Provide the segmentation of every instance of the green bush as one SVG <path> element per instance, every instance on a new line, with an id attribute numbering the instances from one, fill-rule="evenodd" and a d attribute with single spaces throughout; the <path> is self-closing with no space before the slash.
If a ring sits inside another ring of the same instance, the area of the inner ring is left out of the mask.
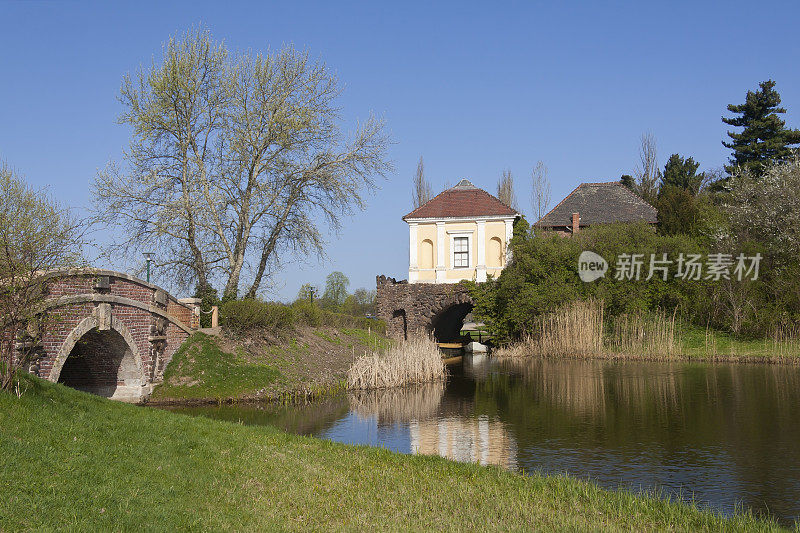
<path id="1" fill-rule="evenodd" d="M 303 299 L 295 301 L 292 305 L 292 308 L 299 323 L 311 326 L 318 326 L 322 324 L 322 314 L 325 312 L 316 304 Z"/>
<path id="2" fill-rule="evenodd" d="M 376 333 L 385 334 L 386 326 L 383 321 L 333 312 L 322 309 L 316 303 L 312 303 L 306 300 L 299 300 L 290 305 L 273 302 L 266 302 L 254 299 L 226 301 L 220 308 L 220 324 L 227 329 L 238 332 L 247 332 L 257 330 L 266 330 L 273 333 L 278 333 L 299 325 L 305 325 L 314 327 L 325 326 L 340 328 L 349 328 L 370 329 Z"/>
<path id="3" fill-rule="evenodd" d="M 614 315 L 639 311 L 674 310 L 677 306 L 686 314 L 694 313 L 707 290 L 707 284 L 702 281 L 687 281 L 670 277 L 665 281 L 659 278 L 645 281 L 651 253 L 659 257 L 665 252 L 673 260 L 681 253 L 706 253 L 706 246 L 699 240 L 684 236 L 666 236 L 657 234 L 650 225 L 642 224 L 618 224 L 589 228 L 570 238 L 565 238 L 552 234 L 533 237 L 527 232 L 516 232 L 512 242 L 513 260 L 497 280 L 475 286 L 472 290 L 476 315 L 486 322 L 500 342 L 519 338 L 530 331 L 538 317 L 574 300 L 592 298 L 604 301 L 607 314 Z M 578 257 L 585 249 L 603 256 L 609 262 L 609 270 L 605 277 L 590 283 L 583 283 L 578 276 Z M 624 253 L 642 253 L 645 258 L 641 281 L 614 280 L 615 258 Z"/>
<path id="4" fill-rule="evenodd" d="M 235 331 L 244 332 L 259 329 L 265 329 L 274 333 L 291 328 L 295 322 L 295 315 L 291 307 L 278 303 L 260 301 L 253 299 L 227 301 L 220 307 L 220 323 L 223 327 Z"/>

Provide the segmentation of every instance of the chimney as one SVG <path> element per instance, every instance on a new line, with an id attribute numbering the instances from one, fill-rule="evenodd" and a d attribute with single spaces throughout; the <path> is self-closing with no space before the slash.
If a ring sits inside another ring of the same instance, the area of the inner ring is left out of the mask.
<path id="1" fill-rule="evenodd" d="M 579 232 L 579 228 L 580 218 L 579 213 L 573 213 L 572 216 L 572 233 L 574 234 Z"/>

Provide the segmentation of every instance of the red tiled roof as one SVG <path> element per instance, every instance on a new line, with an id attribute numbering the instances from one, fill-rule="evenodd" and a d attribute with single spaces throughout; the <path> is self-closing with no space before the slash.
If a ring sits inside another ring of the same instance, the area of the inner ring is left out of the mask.
<path id="1" fill-rule="evenodd" d="M 504 204 L 498 199 L 487 192 L 476 187 L 467 180 L 462 180 L 459 184 L 452 188 L 444 191 L 423 205 L 404 216 L 402 220 L 425 218 L 451 218 L 493 216 L 518 216 L 517 212 Z"/>

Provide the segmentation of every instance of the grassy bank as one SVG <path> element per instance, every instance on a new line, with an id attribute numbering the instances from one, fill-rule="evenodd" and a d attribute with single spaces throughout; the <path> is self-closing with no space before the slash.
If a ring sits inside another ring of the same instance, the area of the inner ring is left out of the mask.
<path id="1" fill-rule="evenodd" d="M 279 336 L 275 336 L 253 331 L 228 337 L 213 337 L 199 333 L 192 336 L 183 344 L 165 370 L 163 383 L 157 386 L 151 398 L 152 402 L 179 403 L 239 401 L 255 399 L 280 399 L 290 396 L 319 394 L 343 387 L 347 370 L 355 358 L 367 352 L 388 347 L 391 342 L 383 335 L 367 329 L 326 326 L 300 326 Z"/>
<path id="2" fill-rule="evenodd" d="M 117 403 L 26 377 L 27 390 L 21 398 L 0 392 L 0 474 L 0 530 L 43 529 L 113 530 L 375 530 L 596 529 L 657 530 L 777 530 L 775 525 L 743 514 L 727 520 L 690 506 L 619 492 L 607 492 L 591 484 L 562 477 L 520 476 L 500 469 L 452 462 L 438 457 L 406 456 L 379 449 L 349 446 L 283 433 L 269 428 L 240 425 Z"/>
<path id="3" fill-rule="evenodd" d="M 519 342 L 499 348 L 494 354 L 500 357 L 522 357 L 526 356 L 663 360 L 691 360 L 790 363 L 800 363 L 800 338 L 795 330 L 780 330 L 770 339 L 741 339 L 721 332 L 681 323 L 674 314 L 658 313 L 639 313 L 605 317 L 602 301 L 590 300 L 572 302 L 548 314 L 537 317 L 533 324 L 531 333 Z"/>

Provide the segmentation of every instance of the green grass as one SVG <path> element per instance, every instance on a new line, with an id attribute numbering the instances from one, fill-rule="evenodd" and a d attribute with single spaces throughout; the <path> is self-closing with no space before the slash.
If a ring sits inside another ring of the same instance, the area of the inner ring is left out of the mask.
<path id="1" fill-rule="evenodd" d="M 158 399 L 236 398 L 254 392 L 285 379 L 279 369 L 269 365 L 249 362 L 243 353 L 229 353 L 220 349 L 214 338 L 198 332 L 188 339 L 176 353 L 165 371 L 163 383 L 155 389 L 152 398 Z"/>
<path id="2" fill-rule="evenodd" d="M 332 337 L 325 332 L 320 330 L 314 330 L 314 334 L 320 338 L 330 343 L 335 344 L 342 345 L 343 343 L 341 339 L 337 337 L 335 338 Z"/>
<path id="3" fill-rule="evenodd" d="M 800 341 L 794 340 L 785 340 L 777 342 L 772 339 L 741 339 L 721 331 L 707 330 L 693 326 L 683 326 L 678 333 L 678 340 L 681 354 L 691 358 L 700 359 L 738 357 L 789 360 L 796 359 L 800 354 Z"/>
<path id="4" fill-rule="evenodd" d="M 382 334 L 379 334 L 372 330 L 356 328 L 342 328 L 340 332 L 352 338 L 361 344 L 367 346 L 376 351 L 385 351 L 393 345 L 393 341 Z"/>
<path id="5" fill-rule="evenodd" d="M 778 529 L 776 525 L 745 514 L 726 519 L 695 507 L 622 492 L 607 492 L 592 484 L 564 477 L 522 476 L 494 467 L 462 464 L 435 457 L 403 455 L 380 449 L 350 446 L 288 434 L 270 428 L 241 425 L 117 403 L 28 377 L 22 381 L 28 388 L 21 398 L 0 392 L 0 530 L 62 529 L 95 531 L 188 530 L 208 531 L 341 530 L 660 530 L 766 531 Z"/>

